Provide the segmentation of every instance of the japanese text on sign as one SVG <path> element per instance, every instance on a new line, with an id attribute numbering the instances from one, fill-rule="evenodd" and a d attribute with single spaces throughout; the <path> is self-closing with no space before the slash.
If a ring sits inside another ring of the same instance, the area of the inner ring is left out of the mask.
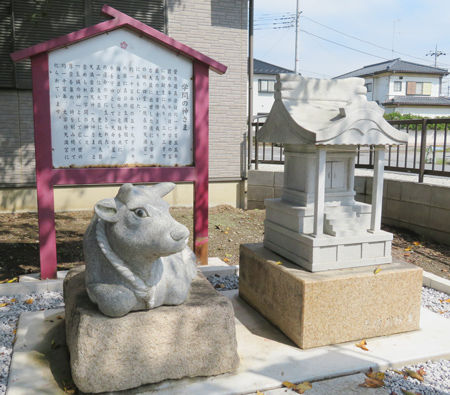
<path id="1" fill-rule="evenodd" d="M 62 53 L 66 59 L 61 56 L 50 56 L 49 63 L 53 167 L 68 167 L 122 165 L 192 165 L 192 68 L 190 62 L 175 56 L 164 49 L 127 31 L 107 35 L 106 40 L 114 42 L 113 46 L 80 59 L 71 59 L 70 54 Z M 145 51 L 153 53 L 152 60 L 137 56 L 141 46 L 146 46 Z M 160 51 L 149 51 L 148 45 L 155 47 Z"/>

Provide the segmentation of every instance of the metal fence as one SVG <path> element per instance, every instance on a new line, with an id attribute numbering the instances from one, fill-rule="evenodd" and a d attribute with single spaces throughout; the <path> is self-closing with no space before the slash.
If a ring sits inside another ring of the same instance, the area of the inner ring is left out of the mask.
<path id="1" fill-rule="evenodd" d="M 407 144 L 386 147 L 385 164 L 385 170 L 413 173 L 417 173 L 419 177 L 419 182 L 423 182 L 424 174 L 450 177 L 450 148 L 447 137 L 450 123 L 450 118 L 434 119 L 398 120 L 388 121 L 394 127 L 407 133 L 409 137 Z M 259 169 L 259 164 L 284 164 L 283 144 L 260 143 L 257 139 L 257 132 L 264 124 L 264 118 L 256 117 L 253 123 L 253 136 L 248 136 L 249 151 L 248 168 L 254 163 L 255 169 Z M 374 147 L 358 146 L 357 151 L 356 168 L 373 168 L 374 160 Z"/>

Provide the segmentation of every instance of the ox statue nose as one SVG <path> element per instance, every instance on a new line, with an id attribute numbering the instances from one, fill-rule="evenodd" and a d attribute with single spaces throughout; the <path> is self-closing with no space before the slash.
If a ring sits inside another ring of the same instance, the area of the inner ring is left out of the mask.
<path id="1" fill-rule="evenodd" d="M 171 237 L 176 241 L 181 241 L 179 240 L 186 239 L 189 235 L 189 230 L 185 227 L 184 226 L 173 230 L 170 233 Z"/>

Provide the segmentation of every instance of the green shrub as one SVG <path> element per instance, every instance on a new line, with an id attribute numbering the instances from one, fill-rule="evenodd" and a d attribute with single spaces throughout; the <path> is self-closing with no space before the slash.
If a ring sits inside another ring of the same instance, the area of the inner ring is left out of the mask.
<path id="1" fill-rule="evenodd" d="M 402 114 L 398 112 L 394 112 L 390 113 L 385 113 L 383 117 L 387 120 L 416 120 L 421 119 L 419 120 L 426 119 L 447 119 L 450 117 L 444 116 L 437 116 L 432 118 L 428 117 L 424 117 L 419 115 L 409 114 Z M 445 128 L 445 124 L 443 123 L 438 123 L 437 126 L 437 130 L 444 130 Z M 418 125 L 418 130 L 421 130 L 421 125 Z M 434 128 L 434 123 L 430 124 L 428 124 Z"/>

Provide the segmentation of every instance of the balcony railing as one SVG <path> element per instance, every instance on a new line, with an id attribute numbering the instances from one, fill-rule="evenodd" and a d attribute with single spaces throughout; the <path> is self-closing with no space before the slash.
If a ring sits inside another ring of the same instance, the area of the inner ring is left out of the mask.
<path id="1" fill-rule="evenodd" d="M 396 146 L 390 146 L 386 149 L 385 170 L 413 173 L 417 173 L 419 177 L 419 182 L 423 182 L 424 175 L 450 176 L 450 148 L 448 140 L 448 134 L 450 118 L 441 118 L 439 119 L 396 120 L 388 121 L 392 126 L 407 133 L 409 137 L 407 144 Z M 260 143 L 257 139 L 257 132 L 264 124 L 265 117 L 255 117 L 253 124 L 253 131 L 252 136 L 248 136 L 248 141 L 251 148 L 248 160 L 248 169 L 253 162 L 256 170 L 260 164 L 284 164 L 283 144 Z M 357 151 L 356 168 L 373 168 L 374 154 L 374 147 L 358 146 Z"/>

